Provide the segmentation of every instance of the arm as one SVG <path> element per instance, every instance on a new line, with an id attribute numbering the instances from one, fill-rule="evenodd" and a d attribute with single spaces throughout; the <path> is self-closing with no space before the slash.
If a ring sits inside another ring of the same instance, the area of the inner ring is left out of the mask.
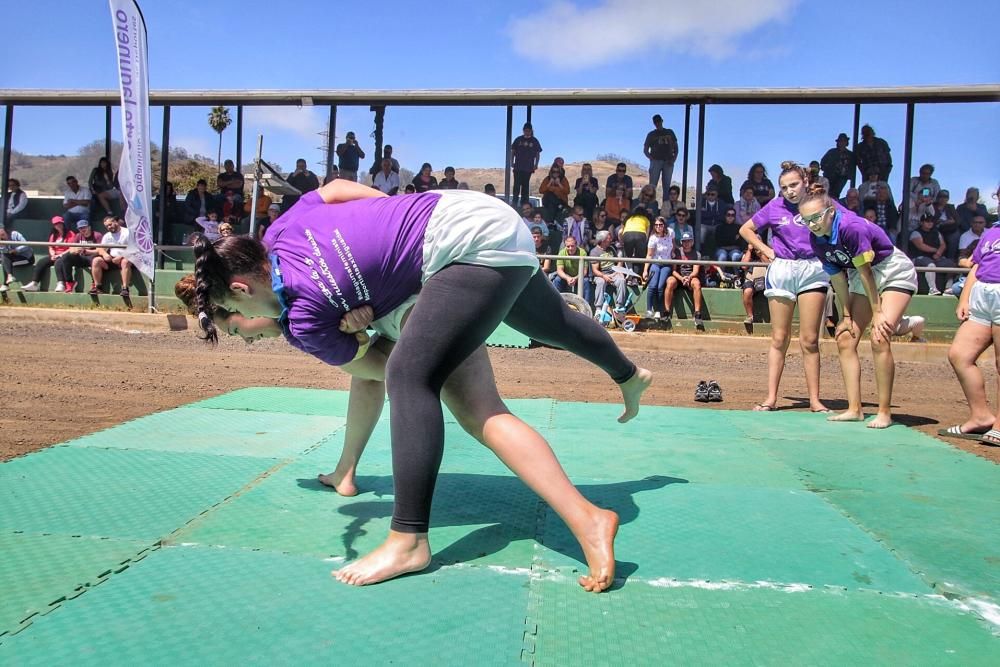
<path id="1" fill-rule="evenodd" d="M 12 215 L 16 215 L 25 209 L 27 205 L 28 201 L 28 197 L 23 192 L 18 203 L 13 209 L 8 212 Z"/>
<path id="2" fill-rule="evenodd" d="M 651 143 L 650 138 L 651 140 L 650 134 L 648 134 L 644 142 L 643 151 L 645 157 L 651 159 Z"/>
<path id="3" fill-rule="evenodd" d="M 672 157 L 670 161 L 675 162 L 678 154 L 678 142 L 676 136 L 672 130 L 668 134 L 670 152 Z"/>
<path id="4" fill-rule="evenodd" d="M 959 321 L 966 321 L 969 316 L 969 300 L 973 286 L 978 280 L 976 276 L 976 272 L 978 267 L 974 265 L 966 278 L 956 309 L 956 315 Z"/>
<path id="5" fill-rule="evenodd" d="M 342 203 L 361 199 L 372 198 L 387 197 L 388 195 L 377 190 L 355 182 L 342 179 L 337 179 L 323 186 L 317 191 L 325 203 L 329 204 Z"/>
<path id="6" fill-rule="evenodd" d="M 757 251 L 759 256 L 769 262 L 775 258 L 774 250 L 763 241 L 758 234 L 753 220 L 749 220 L 742 225 L 739 232 L 741 237 L 752 247 Z"/>
<path id="7" fill-rule="evenodd" d="M 922 236 L 917 232 L 913 232 L 910 238 L 910 242 L 921 252 L 932 253 L 936 252 L 937 248 L 924 242 Z"/>

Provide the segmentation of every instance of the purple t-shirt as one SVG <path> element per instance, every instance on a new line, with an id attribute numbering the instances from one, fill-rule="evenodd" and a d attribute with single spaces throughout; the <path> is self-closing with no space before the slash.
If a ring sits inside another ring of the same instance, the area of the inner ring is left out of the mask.
<path id="1" fill-rule="evenodd" d="M 893 254 L 895 248 L 882 228 L 851 212 L 838 210 L 834 219 L 830 236 L 821 236 L 811 235 L 811 241 L 815 254 L 821 261 L 826 272 L 831 275 L 869 263 L 873 266 L 877 265 Z"/>
<path id="2" fill-rule="evenodd" d="M 813 259 L 817 256 L 812 248 L 810 240 L 811 233 L 807 227 L 796 223 L 795 219 L 799 217 L 798 206 L 787 201 L 784 197 L 778 196 L 771 200 L 750 218 L 758 234 L 768 229 L 772 230 L 771 244 L 777 258 L 792 260 Z"/>
<path id="3" fill-rule="evenodd" d="M 373 307 L 375 320 L 384 316 L 420 290 L 425 229 L 440 195 L 429 193 L 365 199 L 335 204 L 325 204 L 316 190 L 308 193 L 270 226 L 263 240 L 272 256 L 277 258 L 280 275 L 275 278 L 275 287 L 280 286 L 287 314 L 281 318 L 286 339 L 294 346 L 332 365 L 340 365 L 350 361 L 357 355 L 358 343 L 354 335 L 341 332 L 338 327 L 344 313 L 365 303 Z"/>
<path id="4" fill-rule="evenodd" d="M 984 231 L 972 255 L 972 261 L 976 267 L 976 280 L 987 283 L 1000 283 L 1000 227 L 992 227 Z"/>

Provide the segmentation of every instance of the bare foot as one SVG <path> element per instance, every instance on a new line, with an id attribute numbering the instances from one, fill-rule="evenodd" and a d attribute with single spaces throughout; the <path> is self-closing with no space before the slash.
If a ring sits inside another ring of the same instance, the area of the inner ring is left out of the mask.
<path id="1" fill-rule="evenodd" d="M 993 426 L 994 422 L 992 418 L 988 417 L 986 421 L 978 422 L 971 418 L 960 425 L 960 429 L 963 434 L 983 434 L 990 430 Z"/>
<path id="2" fill-rule="evenodd" d="M 391 530 L 385 542 L 370 553 L 342 568 L 331 573 L 337 580 L 350 585 L 360 586 L 378 583 L 408 573 L 423 570 L 430 564 L 431 556 L 427 534 L 402 533 Z"/>
<path id="3" fill-rule="evenodd" d="M 339 474 L 335 471 L 328 474 L 321 474 L 317 476 L 318 481 L 323 484 L 334 489 L 339 495 L 349 497 L 357 495 L 358 491 L 354 481 L 354 474 Z"/>
<path id="4" fill-rule="evenodd" d="M 820 401 L 816 401 L 810 401 L 810 408 L 811 412 L 816 413 L 828 413 L 832 411 Z"/>
<path id="5" fill-rule="evenodd" d="M 589 567 L 589 574 L 579 577 L 578 582 L 586 591 L 598 593 L 605 590 L 613 584 L 615 571 L 614 541 L 619 525 L 619 517 L 615 512 L 608 510 L 597 510 L 598 513 L 586 534 L 577 536 L 582 548 Z"/>
<path id="6" fill-rule="evenodd" d="M 640 400 L 642 395 L 652 382 L 653 377 L 651 371 L 641 368 L 637 368 L 636 373 L 628 380 L 620 386 L 625 407 L 624 410 L 618 419 L 618 423 L 626 423 L 637 415 L 640 407 Z"/>
<path id="7" fill-rule="evenodd" d="M 892 418 L 890 413 L 883 413 L 879 412 L 874 419 L 867 424 L 867 428 L 878 429 L 884 429 L 892 425 Z"/>
<path id="8" fill-rule="evenodd" d="M 832 415 L 827 418 L 828 421 L 835 422 L 850 422 L 863 421 L 865 417 L 863 411 L 857 411 L 847 410 L 841 413 Z"/>

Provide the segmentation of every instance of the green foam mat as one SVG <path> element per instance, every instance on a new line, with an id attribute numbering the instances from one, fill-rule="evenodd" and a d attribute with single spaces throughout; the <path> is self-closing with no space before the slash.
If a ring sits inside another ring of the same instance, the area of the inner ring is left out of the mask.
<path id="1" fill-rule="evenodd" d="M 0 530 L 154 540 L 166 535 L 239 490 L 279 462 L 272 459 L 149 451 L 133 451 L 84 447 L 55 447 L 4 463 L 0 468 Z"/>
<path id="2" fill-rule="evenodd" d="M 519 665 L 524 637 L 524 610 L 528 593 L 525 578 L 483 568 L 450 568 L 419 577 L 402 578 L 389 586 L 354 588 L 330 581 L 331 563 L 318 559 L 242 550 L 177 547 L 162 549 L 92 591 L 33 623 L 31 628 L 0 643 L 0 662 L 7 664 L 72 664 L 76 665 L 145 664 L 238 664 L 250 661 L 265 664 L 325 663 L 360 664 Z"/>
<path id="3" fill-rule="evenodd" d="M 346 424 L 344 418 L 331 416 L 297 415 L 291 419 L 284 413 L 250 411 L 214 410 L 199 408 L 177 408 L 131 421 L 116 427 L 72 441 L 72 445 L 79 446 L 253 456 L 272 458 L 289 456 L 302 452 L 329 437 Z"/>
<path id="4" fill-rule="evenodd" d="M 193 403 L 186 407 L 222 409 L 227 410 L 273 412 L 298 415 L 315 415 L 337 417 L 346 417 L 349 392 L 291 388 L 252 387 L 231 392 Z"/>
<path id="5" fill-rule="evenodd" d="M 516 348 L 528 348 L 531 342 L 529 338 L 502 322 L 497 329 L 490 336 L 486 342 L 486 346 Z"/>

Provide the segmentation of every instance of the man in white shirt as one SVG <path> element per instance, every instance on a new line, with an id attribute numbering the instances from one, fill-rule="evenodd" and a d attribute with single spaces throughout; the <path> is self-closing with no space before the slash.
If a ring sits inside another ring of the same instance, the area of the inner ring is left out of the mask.
<path id="1" fill-rule="evenodd" d="M 393 195 L 397 194 L 400 186 L 399 174 L 392 170 L 392 159 L 387 157 L 382 160 L 381 169 L 374 177 L 373 182 L 373 187 L 388 195 Z"/>
<path id="2" fill-rule="evenodd" d="M 980 215 L 975 215 L 970 222 L 971 228 L 962 234 L 960 238 L 958 247 L 959 257 L 966 256 L 970 258 L 980 238 L 986 227 L 986 220 L 984 216 Z"/>
<path id="3" fill-rule="evenodd" d="M 67 229 L 72 229 L 79 220 L 89 220 L 92 196 L 88 187 L 80 185 L 75 176 L 67 176 L 66 181 L 67 187 L 64 191 L 63 207 L 66 211 L 63 216 Z"/>
<path id="4" fill-rule="evenodd" d="M 91 267 L 93 280 L 93 284 L 89 293 L 93 296 L 100 294 L 100 287 L 103 281 L 104 272 L 110 268 L 117 267 L 121 269 L 122 287 L 120 293 L 121 297 L 129 297 L 129 289 L 132 265 L 126 258 L 124 248 L 113 248 L 107 249 L 106 246 L 121 245 L 127 244 L 129 234 L 128 229 L 122 227 L 119 218 L 107 217 L 104 222 L 107 231 L 101 239 L 101 246 L 97 250 L 98 254 L 93 260 Z"/>

